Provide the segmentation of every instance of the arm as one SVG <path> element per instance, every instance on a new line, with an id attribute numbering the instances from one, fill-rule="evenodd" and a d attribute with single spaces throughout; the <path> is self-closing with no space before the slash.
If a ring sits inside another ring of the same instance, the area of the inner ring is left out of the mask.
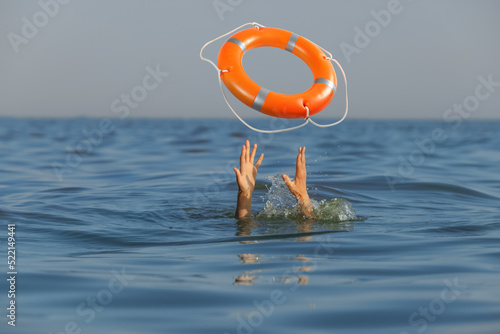
<path id="1" fill-rule="evenodd" d="M 235 172 L 237 181 L 239 188 L 237 199 L 237 205 L 235 214 L 235 218 L 239 219 L 251 216 L 251 207 L 253 191 L 255 186 L 255 182 L 258 169 L 263 159 L 264 154 L 261 154 L 254 166 L 254 160 L 257 148 L 257 144 L 254 145 L 252 150 L 250 150 L 250 144 L 248 139 L 244 145 L 243 145 L 240 157 L 240 169 L 235 167 L 233 168 Z"/>
<path id="2" fill-rule="evenodd" d="M 299 147 L 299 153 L 297 157 L 296 164 L 296 172 L 294 181 L 291 181 L 289 177 L 285 174 L 282 175 L 282 177 L 288 187 L 290 191 L 296 198 L 299 203 L 302 213 L 307 217 L 313 217 L 313 205 L 310 200 L 309 196 L 307 192 L 306 183 L 307 174 L 306 170 L 305 157 L 305 147 Z"/>

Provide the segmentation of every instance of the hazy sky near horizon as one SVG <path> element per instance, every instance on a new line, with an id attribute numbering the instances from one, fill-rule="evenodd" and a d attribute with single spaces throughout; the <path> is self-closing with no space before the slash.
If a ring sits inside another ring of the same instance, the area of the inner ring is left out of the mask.
<path id="1" fill-rule="evenodd" d="M 0 116 L 43 117 L 117 117 L 128 111 L 130 117 L 234 117 L 222 98 L 213 66 L 199 59 L 199 52 L 204 43 L 244 23 L 255 22 L 296 32 L 329 50 L 343 66 L 348 78 L 350 118 L 442 119 L 446 115 L 459 115 L 458 111 L 446 111 L 455 104 L 469 103 L 470 112 L 463 112 L 468 119 L 500 118 L 500 87 L 484 87 L 484 80 L 500 81 L 500 45 L 498 35 L 500 31 L 500 1 L 432 0 L 395 0 L 357 1 L 299 0 L 154 0 L 45 0 L 35 1 L 1 0 L 0 5 Z M 312 74 L 301 60 L 287 52 L 271 48 L 261 48 L 247 52 L 244 58 L 244 66 L 251 78 L 264 87 L 283 93 L 298 93 L 307 89 L 312 83 Z M 339 90 L 331 106 L 321 113 L 319 117 L 336 117 L 344 111 L 343 84 L 338 70 Z M 215 61 L 222 41 L 208 47 L 205 55 Z M 236 101 L 232 100 L 245 117 L 253 117 L 259 114 Z M 127 106 L 122 97 L 130 94 L 135 90 L 138 99 Z M 144 84 L 144 77 L 156 71 L 156 79 L 153 75 Z M 479 92 L 481 99 L 474 98 Z"/>

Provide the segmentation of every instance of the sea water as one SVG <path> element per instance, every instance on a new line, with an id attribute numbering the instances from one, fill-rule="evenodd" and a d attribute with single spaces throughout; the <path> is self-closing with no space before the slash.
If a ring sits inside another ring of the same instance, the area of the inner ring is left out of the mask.
<path id="1" fill-rule="evenodd" d="M 348 120 L 336 127 L 325 129 L 308 126 L 296 131 L 271 135 L 254 133 L 235 120 L 55 119 L 0 119 L 0 207 L 2 263 L 0 333 L 356 333 L 500 333 L 500 149 L 499 122 L 375 121 Z M 259 145 L 257 153 L 266 153 L 258 174 L 253 200 L 253 219 L 242 221 L 234 219 L 237 189 L 232 167 L 238 166 L 240 149 L 246 138 Z M 297 147 L 306 145 L 309 194 L 315 202 L 316 219 L 302 218 L 280 175 L 294 175 Z M 16 327 L 8 326 L 7 238 L 8 224 L 16 224 Z M 269 121 L 254 121 L 254 125 L 266 127 Z"/>

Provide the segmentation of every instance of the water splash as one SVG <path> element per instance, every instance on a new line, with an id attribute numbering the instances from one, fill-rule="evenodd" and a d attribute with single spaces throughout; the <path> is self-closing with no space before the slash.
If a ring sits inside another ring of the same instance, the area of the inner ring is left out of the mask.
<path id="1" fill-rule="evenodd" d="M 275 176 L 269 176 L 268 178 L 272 183 L 268 190 L 267 194 L 262 197 L 266 201 L 264 209 L 256 215 L 258 219 L 301 219 L 305 218 L 302 213 L 296 199 L 290 192 L 279 174 Z M 324 199 L 319 202 L 311 200 L 314 206 L 313 210 L 316 220 L 322 221 L 335 222 L 359 220 L 350 202 L 342 198 L 335 198 L 329 201 Z"/>

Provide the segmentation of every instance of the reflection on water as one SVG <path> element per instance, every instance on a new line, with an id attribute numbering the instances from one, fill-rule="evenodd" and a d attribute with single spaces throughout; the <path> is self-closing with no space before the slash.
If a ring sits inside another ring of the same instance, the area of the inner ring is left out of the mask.
<path id="1" fill-rule="evenodd" d="M 271 277 L 271 281 L 275 284 L 290 284 L 305 285 L 309 283 L 309 277 L 306 273 L 315 271 L 318 264 L 318 260 L 331 255 L 335 252 L 333 250 L 336 246 L 335 241 L 329 237 L 314 247 L 313 257 L 308 257 L 302 254 L 291 256 L 285 256 L 295 264 L 292 267 L 286 270 L 280 275 Z M 239 262 L 245 265 L 250 265 L 254 268 L 242 272 L 238 275 L 234 277 L 234 285 L 252 285 L 266 273 L 266 269 L 257 269 L 253 267 L 256 265 L 262 265 L 267 266 L 269 262 L 262 256 L 258 254 L 246 253 L 237 255 Z M 306 233 L 311 231 L 309 227 L 312 222 L 305 224 L 298 225 L 298 230 L 302 233 Z M 303 242 L 311 241 L 313 236 L 298 237 L 296 241 Z M 241 242 L 247 245 L 248 242 Z M 247 222 L 251 223 L 251 219 Z"/>
<path id="2" fill-rule="evenodd" d="M 237 221 L 237 236 L 252 237 L 252 230 L 260 228 L 271 222 L 278 223 L 292 219 L 295 225 L 295 231 L 287 231 L 298 236 L 296 240 L 300 242 L 307 242 L 312 240 L 313 236 L 307 234 L 312 234 L 317 226 L 329 227 L 337 231 L 352 231 L 352 222 L 358 219 L 349 202 L 344 199 L 333 199 L 329 202 L 323 200 L 319 203 L 314 201 L 315 218 L 304 218 L 301 213 L 296 200 L 290 193 L 280 176 L 269 177 L 272 182 L 265 197 L 267 199 L 264 209 L 258 213 L 256 219 L 250 218 L 242 219 Z M 312 259 L 300 254 L 290 258 L 302 262 L 301 266 L 295 266 L 289 271 L 282 275 L 273 277 L 271 281 L 275 283 L 305 285 L 309 284 L 309 276 L 303 274 L 316 269 Z M 264 269 L 254 269 L 245 271 L 234 278 L 234 285 L 253 285 L 259 278 L 258 273 L 264 273 Z M 241 263 L 248 265 L 256 265 L 261 263 L 259 255 L 250 253 L 237 254 Z M 240 240 L 240 244 L 254 244 L 260 241 L 251 239 Z M 317 247 L 315 255 L 319 254 L 319 248 L 326 248 L 331 255 L 332 245 Z M 277 225 L 273 228 L 268 228 L 266 232 L 275 236 L 277 232 Z"/>

